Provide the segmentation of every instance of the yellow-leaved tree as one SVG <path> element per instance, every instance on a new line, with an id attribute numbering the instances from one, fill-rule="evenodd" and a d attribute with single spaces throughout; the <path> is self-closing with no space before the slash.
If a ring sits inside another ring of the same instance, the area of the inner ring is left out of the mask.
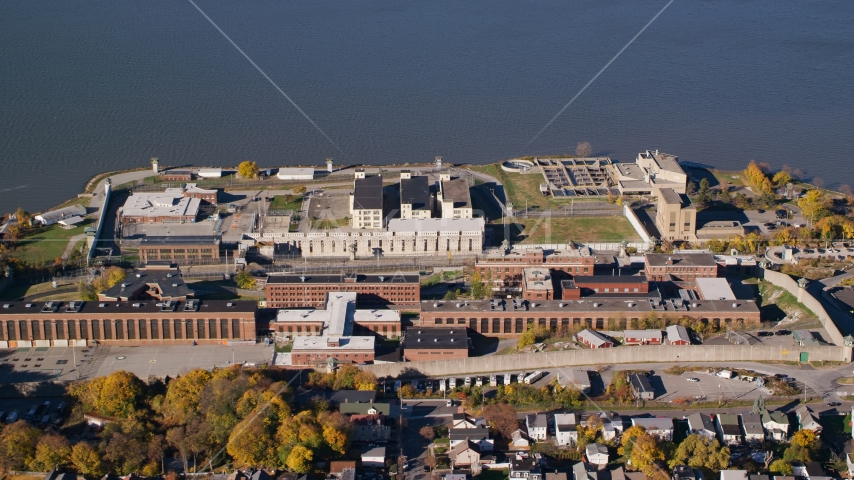
<path id="1" fill-rule="evenodd" d="M 249 179 L 258 177 L 259 169 L 256 162 L 248 160 L 245 160 L 239 164 L 237 169 L 238 173 L 241 177 Z"/>
<path id="2" fill-rule="evenodd" d="M 99 478 L 104 475 L 105 471 L 100 455 L 93 446 L 85 442 L 79 442 L 72 447 L 70 457 L 71 463 L 76 471 L 87 478 Z"/>
<path id="3" fill-rule="evenodd" d="M 311 464 L 313 459 L 313 455 L 312 451 L 305 447 L 298 445 L 292 449 L 287 457 L 286 464 L 289 469 L 297 473 L 308 473 L 311 469 Z"/>
<path id="4" fill-rule="evenodd" d="M 47 471 L 64 468 L 70 465 L 72 452 L 70 443 L 65 437 L 52 434 L 46 434 L 41 438 L 36 446 L 35 453 L 33 460 L 29 466 L 32 471 Z"/>

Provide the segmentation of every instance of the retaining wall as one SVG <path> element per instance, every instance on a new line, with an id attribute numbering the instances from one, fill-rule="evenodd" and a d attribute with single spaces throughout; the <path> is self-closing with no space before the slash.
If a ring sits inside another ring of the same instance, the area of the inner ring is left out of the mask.
<path id="1" fill-rule="evenodd" d="M 804 288 L 800 288 L 795 280 L 788 275 L 771 270 L 764 269 L 760 269 L 763 278 L 774 285 L 783 288 L 796 297 L 798 301 L 811 310 L 818 317 L 827 333 L 830 338 L 826 339 L 837 345 L 844 345 L 843 335 L 842 334 L 820 301 Z"/>
<path id="2" fill-rule="evenodd" d="M 811 361 L 831 361 L 850 362 L 852 349 L 848 347 L 825 346 L 802 347 L 717 345 L 713 346 L 702 345 L 676 346 L 663 345 L 659 346 L 626 346 L 613 348 L 580 350 L 512 355 L 498 355 L 457 359 L 368 365 L 360 367 L 381 377 L 416 376 L 420 375 L 443 376 L 509 371 L 532 370 L 545 370 L 569 366 L 644 363 L 732 362 L 739 361 L 799 361 L 801 352 L 807 352 Z"/>
<path id="3" fill-rule="evenodd" d="M 109 214 L 108 210 L 112 192 L 112 188 L 106 188 L 105 193 L 104 200 L 100 210 L 94 241 L 90 246 L 87 256 L 87 265 L 90 265 L 96 251 L 97 246 L 102 234 L 103 226 Z M 111 235 L 115 233 L 112 231 Z"/>

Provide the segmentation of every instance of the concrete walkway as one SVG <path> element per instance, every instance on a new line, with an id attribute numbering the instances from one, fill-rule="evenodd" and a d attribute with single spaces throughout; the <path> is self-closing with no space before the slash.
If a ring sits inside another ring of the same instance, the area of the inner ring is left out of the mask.
<path id="1" fill-rule="evenodd" d="M 74 248 L 78 242 L 86 239 L 86 234 L 79 234 L 70 238 L 67 246 L 61 257 L 63 260 L 67 260 L 73 251 Z"/>

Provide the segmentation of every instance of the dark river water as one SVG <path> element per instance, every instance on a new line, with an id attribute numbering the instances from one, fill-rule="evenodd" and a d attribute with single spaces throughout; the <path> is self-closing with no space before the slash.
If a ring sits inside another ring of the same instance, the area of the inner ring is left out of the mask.
<path id="1" fill-rule="evenodd" d="M 100 171 L 148 165 L 152 155 L 169 165 L 228 166 L 249 158 L 264 166 L 320 164 L 330 155 L 340 164 L 431 161 L 437 154 L 454 163 L 486 163 L 518 155 L 572 152 L 577 141 L 590 141 L 595 152 L 628 162 L 641 150 L 656 148 L 692 161 L 735 170 L 751 159 L 800 168 L 807 177 L 820 176 L 828 187 L 854 183 L 854 1 L 676 0 L 532 143 L 537 132 L 666 5 L 666 1 L 389 1 L 196 0 L 199 7 L 325 131 L 341 151 L 325 138 L 187 1 L 72 1 L 6 0 L 0 4 L 0 213 L 22 206 L 32 211 L 48 208 L 81 191 L 86 180 Z"/>

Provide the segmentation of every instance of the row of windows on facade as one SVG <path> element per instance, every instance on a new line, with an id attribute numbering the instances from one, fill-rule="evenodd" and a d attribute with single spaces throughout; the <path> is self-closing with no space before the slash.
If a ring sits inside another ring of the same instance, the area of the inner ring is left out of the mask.
<path id="1" fill-rule="evenodd" d="M 280 293 L 275 290 L 284 290 L 291 295 L 295 294 L 310 293 L 318 292 L 323 295 L 332 289 L 345 287 L 351 290 L 360 291 L 365 291 L 371 293 L 377 290 L 377 285 L 366 286 L 349 284 L 341 284 L 321 286 L 307 286 L 293 285 L 283 286 L 271 284 L 269 289 L 275 294 Z M 417 288 L 414 286 L 379 286 L 385 292 L 397 291 L 414 292 Z"/>
<path id="2" fill-rule="evenodd" d="M 520 266 L 520 267 L 481 267 L 485 270 L 491 270 L 498 273 L 502 273 L 502 268 L 503 268 L 503 273 L 521 273 L 526 266 Z M 589 272 L 588 267 L 574 267 L 576 273 L 585 273 L 585 274 Z M 562 269 L 560 268 L 555 268 L 555 270 L 559 270 L 571 273 L 573 267 L 567 267 Z"/>
<path id="3" fill-rule="evenodd" d="M 684 272 L 698 272 L 709 273 L 717 271 L 717 267 L 671 267 L 651 267 L 650 270 L 652 271 L 665 272 L 663 271 Z"/>
<path id="4" fill-rule="evenodd" d="M 490 319 L 468 319 L 461 318 L 456 320 L 456 325 L 467 325 L 470 329 L 482 332 L 503 333 L 523 333 L 527 330 L 527 326 L 535 324 L 535 319 L 529 317 L 526 322 L 524 319 L 518 318 L 514 320 L 509 318 L 501 319 L 492 319 L 492 330 L 489 329 Z M 594 328 L 601 329 L 605 328 L 605 322 L 613 319 L 597 318 L 595 319 L 589 318 L 563 318 L 559 321 L 555 318 L 549 319 L 547 325 L 547 319 L 540 318 L 537 323 L 542 327 L 548 326 L 552 329 L 556 329 L 560 326 L 566 328 L 570 326 L 580 326 L 583 324 Z M 451 318 L 445 320 L 441 318 L 437 318 L 433 320 L 435 325 L 455 325 L 455 319 Z M 627 323 L 628 321 L 637 322 L 638 318 L 624 319 L 616 320 L 622 323 Z M 731 323 L 733 318 L 726 318 L 722 320 L 726 323 Z M 721 318 L 715 318 L 710 321 L 717 322 L 721 322 Z M 737 318 L 736 321 L 744 321 L 744 318 Z M 702 320 L 707 322 L 711 319 L 703 318 Z M 499 332 L 502 328 L 503 323 L 503 332 Z"/>
<path id="5" fill-rule="evenodd" d="M 229 322 L 225 318 L 218 321 L 212 319 L 206 320 L 199 319 L 194 321 L 174 320 L 103 320 L 86 320 L 62 322 L 31 320 L 7 321 L 5 329 L 0 328 L 0 340 L 12 341 L 19 340 L 73 340 L 80 339 L 104 340 L 193 339 L 241 338 L 240 329 L 240 320 L 235 319 L 231 320 L 231 336 L 229 336 Z"/>
<path id="6" fill-rule="evenodd" d="M 302 325 L 295 325 L 297 326 L 290 325 L 286 326 L 280 325 L 275 329 L 280 333 L 319 333 L 321 329 L 319 325 L 310 326 L 306 325 L 304 329 Z M 356 326 L 353 331 L 366 331 L 377 332 L 381 330 L 384 334 L 389 332 L 389 325 L 383 325 L 381 327 L 373 325 L 371 326 Z M 393 333 L 397 333 L 397 325 L 391 325 L 390 332 Z"/>
<path id="7" fill-rule="evenodd" d="M 309 360 L 314 358 L 317 359 L 325 359 L 330 357 L 341 358 L 351 358 L 351 354 L 342 354 L 338 352 L 329 352 L 331 353 L 307 354 L 295 354 L 296 359 L 302 359 Z M 353 360 L 361 358 L 365 359 L 369 359 L 373 357 L 373 354 L 352 354 Z"/>

